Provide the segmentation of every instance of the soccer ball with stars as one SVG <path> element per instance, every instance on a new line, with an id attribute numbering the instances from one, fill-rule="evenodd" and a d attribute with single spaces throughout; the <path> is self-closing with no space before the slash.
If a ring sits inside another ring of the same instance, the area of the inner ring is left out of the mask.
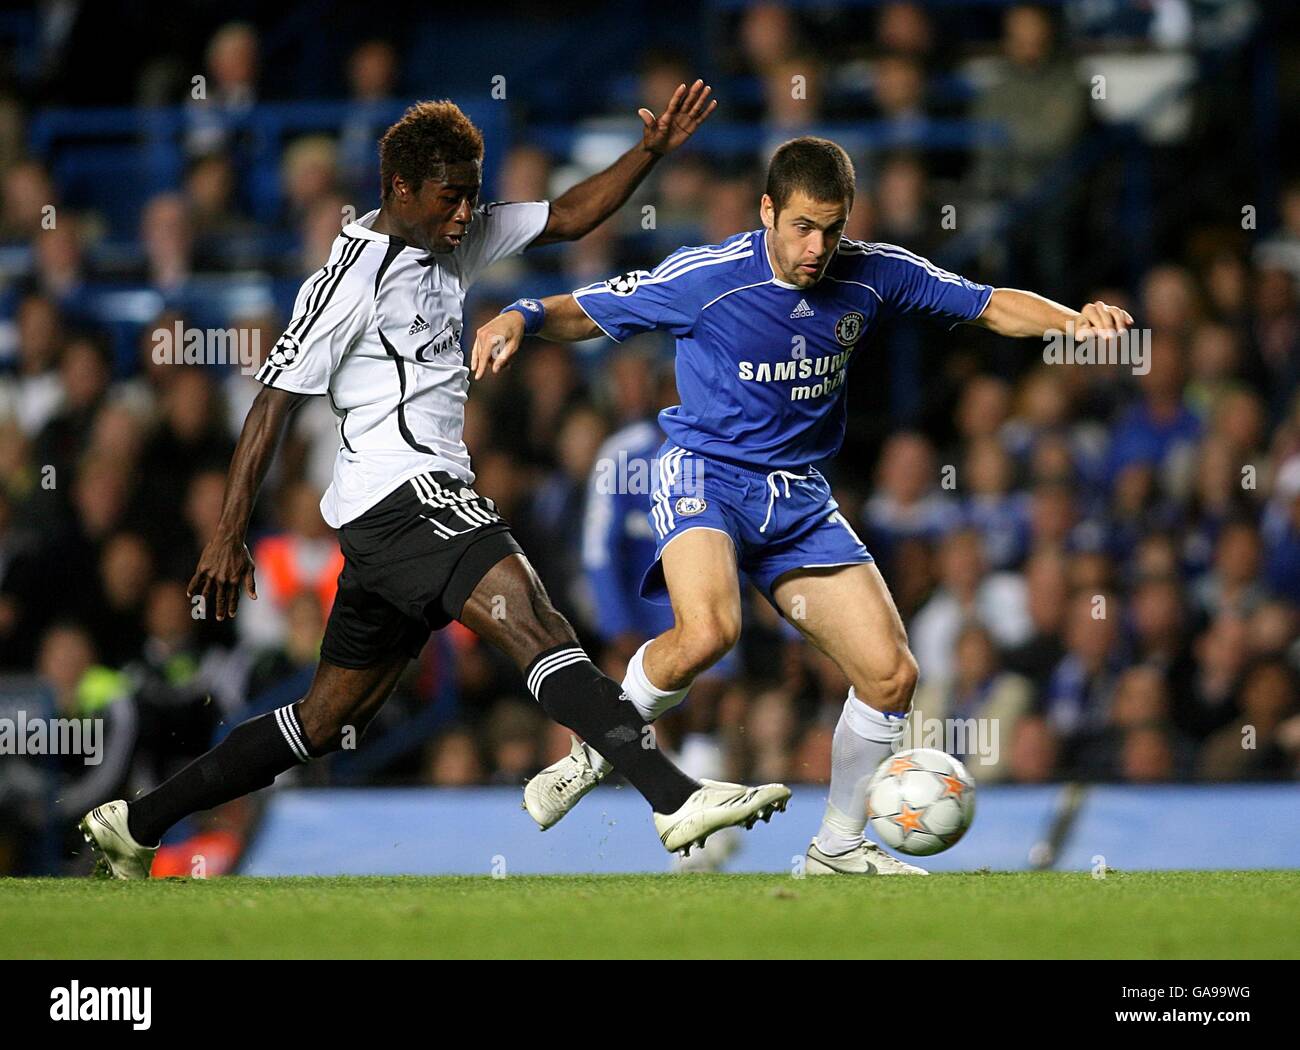
<path id="1" fill-rule="evenodd" d="M 889 848 L 908 855 L 923 856 L 939 853 L 953 846 L 964 834 L 973 820 L 975 807 L 975 782 L 963 764 L 955 758 L 937 749 L 920 748 L 900 751 L 883 762 L 869 781 L 866 794 L 868 823 L 878 840 Z"/>

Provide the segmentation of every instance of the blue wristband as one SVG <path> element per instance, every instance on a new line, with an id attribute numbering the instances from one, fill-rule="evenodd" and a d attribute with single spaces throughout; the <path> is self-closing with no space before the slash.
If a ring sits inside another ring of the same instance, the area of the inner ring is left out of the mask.
<path id="1" fill-rule="evenodd" d="M 543 326 L 545 321 L 545 310 L 539 300 L 528 298 L 520 298 L 503 309 L 502 313 L 514 311 L 522 315 L 525 321 L 525 335 L 531 336 L 537 334 Z"/>

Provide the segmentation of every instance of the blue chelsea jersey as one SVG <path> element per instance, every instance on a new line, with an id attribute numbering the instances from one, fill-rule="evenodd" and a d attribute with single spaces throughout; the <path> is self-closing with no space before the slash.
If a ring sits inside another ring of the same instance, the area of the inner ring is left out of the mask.
<path id="1" fill-rule="evenodd" d="M 655 328 L 672 332 L 677 338 L 676 376 L 681 404 L 660 414 L 660 423 L 670 442 L 695 453 L 763 471 L 803 469 L 838 452 L 845 433 L 845 381 L 851 361 L 862 354 L 870 328 L 889 315 L 918 314 L 957 323 L 978 318 L 992 294 L 991 286 L 973 283 L 895 245 L 842 240 L 821 281 L 803 290 L 780 280 L 773 271 L 766 248 L 764 229 L 735 235 L 719 245 L 679 249 L 651 271 L 635 271 L 576 290 L 573 297 L 592 320 L 616 342 Z"/>

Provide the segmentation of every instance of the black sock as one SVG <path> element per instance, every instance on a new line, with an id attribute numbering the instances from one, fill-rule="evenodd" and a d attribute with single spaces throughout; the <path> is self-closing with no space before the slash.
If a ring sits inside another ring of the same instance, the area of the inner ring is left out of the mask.
<path id="1" fill-rule="evenodd" d="M 256 717 L 238 725 L 215 747 L 192 762 L 151 792 L 128 804 L 128 829 L 138 843 L 148 846 L 159 842 L 163 834 L 178 821 L 191 814 L 210 809 L 271 784 L 279 774 L 316 755 L 308 745 L 297 715 L 295 703 L 268 714 Z"/>
<path id="2" fill-rule="evenodd" d="M 597 751 L 647 799 L 655 813 L 666 814 L 676 811 L 700 785 L 677 768 L 655 746 L 645 746 L 644 731 L 647 726 L 632 703 L 623 699 L 621 687 L 599 671 L 580 647 L 571 643 L 544 651 L 530 663 L 525 676 L 529 690 L 552 719 L 573 730 Z"/>

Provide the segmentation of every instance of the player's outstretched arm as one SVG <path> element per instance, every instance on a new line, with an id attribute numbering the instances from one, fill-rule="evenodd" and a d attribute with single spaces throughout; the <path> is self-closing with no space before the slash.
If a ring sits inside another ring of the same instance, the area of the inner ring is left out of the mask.
<path id="1" fill-rule="evenodd" d="M 508 309 L 477 330 L 471 353 L 470 370 L 476 379 L 481 379 L 489 367 L 494 374 L 509 366 L 526 333 L 525 316 L 513 309 Z M 544 313 L 544 322 L 534 334 L 554 342 L 576 342 L 602 335 L 601 330 L 581 308 L 571 293 L 538 300 Z"/>
<path id="2" fill-rule="evenodd" d="M 292 413 L 307 395 L 264 386 L 255 399 L 246 418 L 229 468 L 221 516 L 215 533 L 202 552 L 194 575 L 187 588 L 187 595 L 203 594 L 205 601 L 214 601 L 216 618 L 234 617 L 241 589 L 245 589 L 251 598 L 256 599 L 254 564 L 245 542 L 247 526 L 257 494 Z"/>
<path id="3" fill-rule="evenodd" d="M 689 138 L 718 105 L 716 100 L 710 101 L 711 87 L 698 80 L 688 89 L 685 84 L 679 85 L 665 110 L 657 118 L 648 108 L 637 111 L 643 123 L 643 140 L 608 168 L 575 185 L 553 202 L 546 227 L 534 242 L 533 246 L 580 239 L 620 208 L 659 159 L 676 149 Z"/>
<path id="4" fill-rule="evenodd" d="M 1001 335 L 1013 337 L 1041 337 L 1049 332 L 1073 330 L 1075 337 L 1117 335 L 1126 331 L 1133 322 L 1132 316 L 1122 309 L 1099 301 L 1087 304 L 1078 312 L 1035 293 L 1007 288 L 999 288 L 994 290 L 983 312 L 971 322 L 987 328 Z"/>

